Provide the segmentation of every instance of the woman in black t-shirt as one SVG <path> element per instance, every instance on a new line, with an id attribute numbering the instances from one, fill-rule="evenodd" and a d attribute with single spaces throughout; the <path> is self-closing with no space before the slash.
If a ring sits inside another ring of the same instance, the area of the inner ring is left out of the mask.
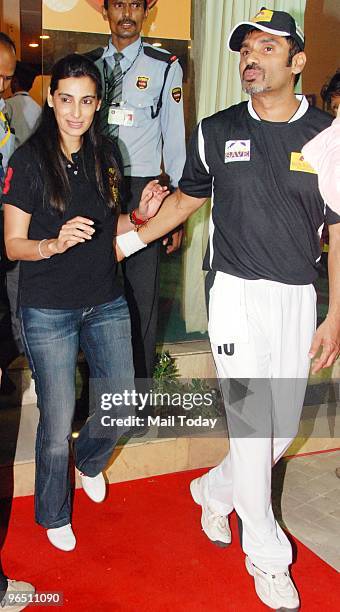
<path id="1" fill-rule="evenodd" d="M 101 79 L 99 71 L 91 61 L 80 55 L 73 54 L 62 59 L 54 66 L 48 96 L 37 132 L 11 157 L 5 184 L 3 200 L 5 207 L 5 240 L 8 258 L 21 261 L 19 289 L 19 310 L 26 353 L 34 376 L 40 414 L 36 445 L 36 476 L 35 509 L 37 522 L 46 528 L 48 537 L 52 544 L 65 551 L 73 550 L 76 542 L 70 522 L 69 446 L 75 399 L 75 373 L 79 346 L 83 352 L 90 368 L 90 415 L 74 444 L 75 461 L 85 491 L 94 502 L 101 502 L 105 496 L 105 481 L 102 473 L 120 436 L 129 428 L 128 417 L 134 407 L 126 392 L 133 391 L 134 377 L 129 314 L 126 303 L 116 279 L 116 266 L 113 247 L 114 234 L 124 233 L 141 224 L 156 213 L 167 192 L 154 181 L 150 182 L 143 192 L 139 208 L 130 216 L 119 214 L 119 168 L 114 144 L 100 136 L 96 127 L 101 98 Z M 110 412 L 101 399 L 103 392 L 106 398 L 116 394 Z M 114 420 L 122 417 L 123 427 L 119 428 Z M 116 401 L 119 394 L 123 401 Z"/>

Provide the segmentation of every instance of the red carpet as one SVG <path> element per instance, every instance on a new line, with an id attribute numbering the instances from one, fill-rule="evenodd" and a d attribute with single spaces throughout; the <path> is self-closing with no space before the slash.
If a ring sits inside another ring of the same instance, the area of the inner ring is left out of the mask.
<path id="1" fill-rule="evenodd" d="M 231 522 L 235 542 L 225 551 L 210 544 L 200 529 L 200 508 L 192 502 L 188 489 L 189 483 L 202 470 L 157 477 L 110 486 L 109 498 L 103 504 L 95 506 L 80 489 L 76 492 L 74 510 L 73 525 L 78 541 L 76 551 L 69 553 L 59 552 L 48 543 L 44 530 L 33 523 L 33 499 L 29 497 L 14 499 L 9 530 L 3 553 L 3 564 L 6 572 L 13 578 L 24 578 L 34 583 L 38 591 L 64 591 L 64 610 L 88 612 L 106 611 L 121 612 L 235 612 L 264 610 L 268 609 L 259 602 L 254 592 L 253 584 L 244 567 L 244 557 L 239 545 L 235 516 Z M 339 609 L 340 593 L 339 574 L 297 541 L 298 555 L 292 572 L 301 594 L 303 611 L 334 612 Z M 39 610 L 52 610 L 58 608 L 39 606 Z"/>

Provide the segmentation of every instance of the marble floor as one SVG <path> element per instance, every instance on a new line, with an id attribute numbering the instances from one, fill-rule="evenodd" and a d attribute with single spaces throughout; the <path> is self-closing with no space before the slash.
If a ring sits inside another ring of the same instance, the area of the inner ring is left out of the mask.
<path id="1" fill-rule="evenodd" d="M 340 573 L 340 481 L 335 472 L 340 466 L 340 448 L 339 450 L 284 459 L 275 467 L 273 477 L 273 503 L 274 511 L 283 526 L 305 545 Z"/>

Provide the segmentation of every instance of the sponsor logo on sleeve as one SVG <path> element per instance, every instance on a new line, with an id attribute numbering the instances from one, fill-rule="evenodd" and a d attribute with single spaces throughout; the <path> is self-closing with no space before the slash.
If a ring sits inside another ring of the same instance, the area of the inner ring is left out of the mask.
<path id="1" fill-rule="evenodd" d="M 262 22 L 270 22 L 272 19 L 273 15 L 273 11 L 266 9 L 262 9 L 250 20 L 255 23 Z"/>
<path id="2" fill-rule="evenodd" d="M 240 161 L 250 161 L 250 140 L 231 140 L 226 142 L 225 147 L 225 163 Z"/>
<path id="3" fill-rule="evenodd" d="M 302 152 L 291 152 L 290 165 L 290 170 L 292 171 L 305 172 L 309 173 L 318 174 L 317 173 L 311 165 L 306 161 L 301 153 Z"/>
<path id="4" fill-rule="evenodd" d="M 176 103 L 180 103 L 180 102 L 182 98 L 182 88 L 180 87 L 176 87 L 172 89 L 172 96 L 174 100 Z"/>
<path id="5" fill-rule="evenodd" d="M 141 90 L 146 90 L 149 84 L 150 77 L 143 76 L 139 76 L 137 79 L 136 83 L 136 87 Z"/>

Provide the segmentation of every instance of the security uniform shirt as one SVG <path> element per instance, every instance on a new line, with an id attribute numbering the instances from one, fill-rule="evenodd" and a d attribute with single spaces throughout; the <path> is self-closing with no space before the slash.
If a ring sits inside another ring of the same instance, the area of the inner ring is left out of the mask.
<path id="1" fill-rule="evenodd" d="M 91 307 L 112 301 L 122 293 L 116 278 L 116 267 L 113 250 L 113 238 L 116 218 L 115 212 L 107 207 L 97 190 L 94 173 L 94 160 L 91 152 L 86 152 L 84 147 L 76 154 L 72 155 L 73 163 L 65 158 L 65 164 L 70 182 L 71 196 L 66 212 L 62 214 L 50 207 L 44 199 L 43 181 L 38 160 L 28 141 L 14 152 L 9 164 L 3 197 L 3 203 L 13 205 L 31 215 L 28 238 L 34 240 L 56 238 L 63 224 L 78 215 L 94 220 L 96 231 L 92 239 L 70 248 L 64 253 L 55 255 L 50 258 L 37 261 L 22 261 L 20 268 L 19 295 L 19 304 L 26 307 L 64 309 Z M 86 169 L 92 168 L 92 176 L 85 175 L 84 161 L 87 157 Z"/>
<path id="2" fill-rule="evenodd" d="M 167 76 L 162 96 L 162 107 L 157 117 L 152 119 L 152 109 L 156 109 L 163 84 L 167 63 L 146 55 L 144 51 L 145 47 L 153 48 L 139 39 L 125 48 L 122 52 L 124 56 L 120 63 L 123 75 L 121 108 L 133 110 L 133 126 L 119 125 L 119 147 L 123 156 L 125 176 L 142 177 L 149 177 L 158 176 L 161 172 L 161 161 L 163 156 L 165 172 L 170 176 L 171 184 L 176 187 L 182 174 L 185 158 L 185 134 L 183 110 L 182 81 L 182 70 L 178 61 L 173 61 Z M 103 83 L 103 91 L 105 96 L 104 62 L 105 60 L 109 75 L 115 63 L 113 56 L 117 51 L 111 40 L 100 59 L 95 62 L 102 75 Z M 161 54 L 165 54 L 166 59 L 171 56 L 166 50 L 157 50 Z M 107 107 L 104 102 L 102 107 L 107 116 Z M 110 135 L 109 131 L 105 131 L 105 135 Z"/>
<path id="3" fill-rule="evenodd" d="M 320 257 L 320 235 L 325 218 L 328 224 L 340 223 L 340 217 L 329 209 L 323 201 L 318 188 L 317 176 L 301 156 L 301 147 L 318 133 L 330 125 L 332 118 L 324 112 L 309 106 L 305 98 L 301 96 L 299 109 L 289 122 L 270 122 L 261 120 L 255 112 L 250 101 L 229 108 L 203 120 L 192 137 L 185 167 L 179 187 L 187 195 L 199 198 L 212 197 L 209 244 L 204 263 L 204 269 L 222 272 L 246 279 L 266 279 L 288 284 L 310 284 L 317 276 L 317 262 Z"/>
<path id="4" fill-rule="evenodd" d="M 37 102 L 25 91 L 21 91 L 15 93 L 11 98 L 6 99 L 6 111 L 11 125 L 14 129 L 15 133 L 15 148 L 17 148 L 26 141 L 35 129 L 41 114 L 41 108 Z"/>

